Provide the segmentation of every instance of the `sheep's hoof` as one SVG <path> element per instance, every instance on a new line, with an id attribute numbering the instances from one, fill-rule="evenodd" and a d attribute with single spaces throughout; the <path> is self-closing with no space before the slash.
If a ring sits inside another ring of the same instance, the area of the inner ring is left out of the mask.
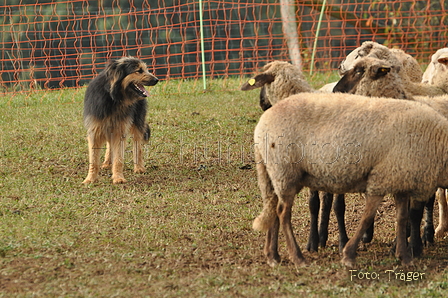
<path id="1" fill-rule="evenodd" d="M 404 260 L 406 259 L 402 259 L 401 262 L 402 266 L 405 267 L 413 267 L 414 265 L 414 263 L 411 257 L 410 259 Z"/>
<path id="2" fill-rule="evenodd" d="M 399 256 L 399 258 L 401 261 L 402 266 L 407 267 L 415 265 L 413 263 L 413 258 L 409 255 L 411 254 L 404 254 L 406 255 Z"/>
<path id="3" fill-rule="evenodd" d="M 448 229 L 448 227 L 442 227 L 438 226 L 435 231 L 435 236 L 436 238 L 440 238 L 444 236 L 444 235 Z"/>
<path id="4" fill-rule="evenodd" d="M 342 266 L 343 265 L 348 268 L 354 268 L 356 264 L 356 262 L 354 258 L 350 258 L 345 256 L 341 259 Z"/>
<path id="5" fill-rule="evenodd" d="M 280 263 L 280 259 L 277 260 L 273 258 L 268 258 L 267 263 L 269 266 L 273 268 L 277 267 Z"/>
<path id="6" fill-rule="evenodd" d="M 293 261 L 294 265 L 297 267 L 305 267 L 309 266 L 308 260 L 307 262 L 305 259 L 301 259 L 299 260 Z"/>

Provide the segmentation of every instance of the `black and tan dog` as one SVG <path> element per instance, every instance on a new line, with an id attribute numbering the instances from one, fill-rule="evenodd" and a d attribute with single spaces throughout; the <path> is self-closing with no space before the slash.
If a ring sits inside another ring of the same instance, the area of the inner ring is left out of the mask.
<path id="1" fill-rule="evenodd" d="M 133 142 L 134 173 L 141 173 L 145 171 L 142 150 L 142 143 L 148 140 L 150 132 L 149 127 L 145 120 L 147 108 L 147 100 L 148 92 L 144 86 L 153 86 L 159 81 L 154 75 L 148 72 L 146 64 L 137 58 L 128 57 L 123 58 L 110 62 L 105 69 L 89 84 L 85 94 L 84 105 L 84 123 L 87 129 L 89 152 L 89 172 L 83 184 L 92 183 L 97 180 L 100 167 L 100 152 L 103 145 L 107 142 L 105 158 L 102 168 L 108 168 L 112 164 L 112 178 L 114 184 L 126 182 L 123 171 L 125 144 L 128 133 L 132 134 Z"/>

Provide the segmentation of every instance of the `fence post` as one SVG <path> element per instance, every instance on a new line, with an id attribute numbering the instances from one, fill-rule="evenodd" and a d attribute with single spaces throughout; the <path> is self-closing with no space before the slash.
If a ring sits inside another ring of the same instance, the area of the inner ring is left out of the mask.
<path id="1" fill-rule="evenodd" d="M 320 14 L 315 37 L 313 49 L 311 58 L 310 75 L 312 75 L 314 66 L 314 62 L 315 54 L 317 46 L 317 43 L 319 35 L 321 25 L 324 11 L 326 6 L 326 0 L 324 0 L 322 4 L 322 6 Z"/>
<path id="2" fill-rule="evenodd" d="M 205 55 L 204 50 L 205 52 L 204 46 L 203 17 L 203 5 L 202 0 L 199 0 L 199 11 L 200 17 L 199 15 L 200 23 L 200 34 L 201 54 L 202 72 L 203 82 L 203 86 L 204 92 L 206 89 L 206 76 L 205 59 Z"/>

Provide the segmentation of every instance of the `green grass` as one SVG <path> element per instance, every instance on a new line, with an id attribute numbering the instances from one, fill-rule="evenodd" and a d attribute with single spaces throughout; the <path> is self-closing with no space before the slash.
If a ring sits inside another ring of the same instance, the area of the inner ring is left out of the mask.
<path id="1" fill-rule="evenodd" d="M 88 161 L 87 144 L 82 119 L 83 89 L 21 94 L 0 98 L 0 297 L 265 297 L 330 296 L 401 297 L 407 295 L 441 298 L 448 290 L 448 241 L 442 238 L 433 246 L 425 250 L 425 255 L 415 261 L 415 268 L 402 268 L 394 257 L 389 255 L 389 244 L 394 235 L 394 209 L 390 202 L 383 204 L 377 226 L 374 243 L 360 246 L 357 269 L 380 274 L 380 280 L 361 280 L 351 277 L 349 270 L 341 266 L 337 246 L 336 221 L 332 218 L 329 246 L 316 254 L 304 253 L 311 266 L 297 269 L 287 260 L 284 239 L 280 237 L 280 252 L 284 260 L 281 266 L 273 269 L 268 266 L 262 253 L 263 235 L 251 229 L 252 221 L 262 209 L 252 157 L 252 134 L 261 112 L 258 106 L 258 91 L 238 92 L 241 79 L 210 80 L 207 93 L 201 91 L 201 81 L 163 82 L 151 89 L 148 118 L 152 131 L 151 142 L 145 148 L 147 172 L 138 176 L 132 173 L 131 151 L 126 153 L 126 185 L 111 185 L 110 171 L 102 171 L 98 182 L 87 187 L 81 184 L 87 173 Z M 301 248 L 305 250 L 309 221 L 306 194 L 299 194 L 293 215 L 295 229 Z M 353 233 L 360 216 L 364 200 L 357 195 L 347 202 L 347 221 L 349 233 Z M 420 281 L 388 280 L 384 270 L 423 272 L 426 277 Z M 316 86 L 324 85 L 324 80 L 315 74 L 312 83 Z"/>

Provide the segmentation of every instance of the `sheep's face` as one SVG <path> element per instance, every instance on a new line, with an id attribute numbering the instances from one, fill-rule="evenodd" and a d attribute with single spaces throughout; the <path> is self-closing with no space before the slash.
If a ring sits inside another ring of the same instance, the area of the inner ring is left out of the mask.
<path id="1" fill-rule="evenodd" d="M 369 57 L 359 59 L 359 60 L 351 70 L 347 71 L 345 75 L 341 78 L 334 88 L 332 92 L 351 93 L 357 93 L 358 85 L 360 85 L 362 81 L 375 81 L 384 77 L 394 68 L 385 61 Z"/>
<path id="2" fill-rule="evenodd" d="M 264 112 L 276 102 L 296 93 L 303 92 L 311 92 L 312 89 L 305 80 L 301 71 L 299 68 L 287 62 L 281 61 L 274 61 L 263 66 L 260 73 L 251 78 L 240 87 L 242 91 L 252 90 L 257 88 L 261 88 L 260 95 L 260 106 Z"/>
<path id="3" fill-rule="evenodd" d="M 353 68 L 359 59 L 366 57 L 373 57 L 379 59 L 388 59 L 393 55 L 387 47 L 375 42 L 371 41 L 366 41 L 359 47 L 354 50 L 348 54 L 346 58 L 340 63 L 338 70 L 340 76 L 344 76 L 347 72 Z"/>
<path id="4" fill-rule="evenodd" d="M 432 85 L 437 85 L 442 80 L 447 80 L 448 70 L 448 48 L 443 48 L 438 50 L 435 54 L 432 55 L 431 62 L 426 70 L 423 75 L 422 82 Z"/>

